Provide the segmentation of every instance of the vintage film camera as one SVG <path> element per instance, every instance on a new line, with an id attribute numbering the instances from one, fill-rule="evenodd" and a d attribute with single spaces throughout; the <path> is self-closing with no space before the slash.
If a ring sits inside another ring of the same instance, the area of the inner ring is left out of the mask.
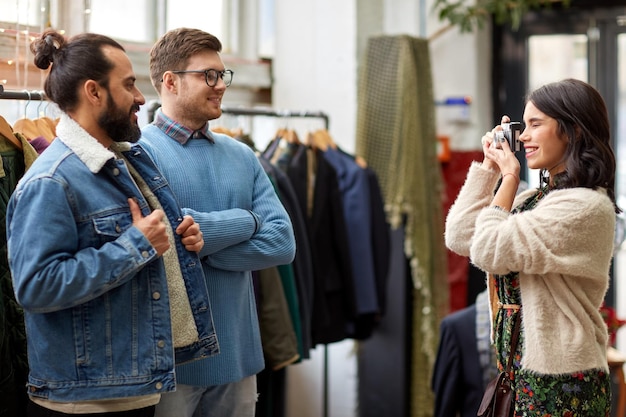
<path id="1" fill-rule="evenodd" d="M 520 122 L 511 122 L 507 123 L 501 123 L 502 130 L 496 131 L 495 134 L 496 147 L 500 148 L 500 142 L 508 141 L 510 149 L 514 152 L 520 152 L 524 150 L 523 143 L 519 140 L 522 130 L 522 126 Z"/>

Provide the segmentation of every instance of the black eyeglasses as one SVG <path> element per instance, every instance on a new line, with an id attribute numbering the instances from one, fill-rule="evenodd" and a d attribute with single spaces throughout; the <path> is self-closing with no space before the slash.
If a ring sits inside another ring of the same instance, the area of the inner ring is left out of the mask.
<path id="1" fill-rule="evenodd" d="M 205 70 L 182 70 L 170 71 L 175 74 L 194 73 L 204 73 L 205 77 L 206 84 L 210 87 L 215 87 L 217 84 L 219 78 L 221 78 L 227 87 L 231 85 L 232 80 L 234 72 L 231 70 L 218 71 L 214 69 L 209 69 Z"/>

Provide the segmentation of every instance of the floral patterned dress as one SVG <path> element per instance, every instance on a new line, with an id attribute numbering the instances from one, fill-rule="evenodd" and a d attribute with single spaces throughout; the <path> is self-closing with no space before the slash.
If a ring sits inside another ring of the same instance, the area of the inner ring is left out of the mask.
<path id="1" fill-rule="evenodd" d="M 543 374 L 520 368 L 524 343 L 524 331 L 521 325 L 519 339 L 513 362 L 514 384 L 516 392 L 515 397 L 515 417 L 609 417 L 611 404 L 610 377 L 604 369 L 595 369 L 567 374 Z M 512 331 L 517 314 L 523 314 L 523 308 L 519 310 L 502 308 L 497 313 L 495 325 L 495 344 L 498 370 L 503 371 L 508 360 Z M 521 298 L 518 273 L 513 272 L 506 275 L 495 275 L 495 283 L 499 299 L 502 304 L 514 304 L 521 305 Z M 548 191 L 545 187 L 511 212 L 515 213 L 532 209 Z"/>

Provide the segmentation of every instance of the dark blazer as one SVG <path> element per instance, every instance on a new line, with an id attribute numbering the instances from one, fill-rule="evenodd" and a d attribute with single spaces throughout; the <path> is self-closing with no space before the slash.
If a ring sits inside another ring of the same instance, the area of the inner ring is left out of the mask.
<path id="1" fill-rule="evenodd" d="M 374 244 L 373 250 L 375 277 L 377 289 L 379 310 L 379 316 L 384 316 L 386 311 L 387 289 L 391 255 L 391 228 L 386 216 L 384 205 L 384 197 L 381 190 L 377 175 L 370 167 L 365 169 L 368 175 L 370 194 L 369 192 L 370 201 L 372 226 L 371 231 L 372 235 L 371 240 Z"/>
<path id="2" fill-rule="evenodd" d="M 357 165 L 353 158 L 337 149 L 329 148 L 322 153 L 324 158 L 335 170 L 342 202 L 344 217 L 346 224 L 349 251 L 354 280 L 354 293 L 356 312 L 355 320 L 349 327 L 348 333 L 351 338 L 364 339 L 370 336 L 374 326 L 374 320 L 379 310 L 373 258 L 373 245 L 371 239 L 371 210 L 369 192 L 369 184 L 367 174 L 361 167 Z"/>
<path id="3" fill-rule="evenodd" d="M 28 399 L 27 392 L 25 388 L 27 382 L 29 369 L 28 363 L 26 335 L 23 309 L 16 301 L 14 293 L 7 255 L 6 226 L 5 219 L 8 201 L 20 179 L 38 155 L 32 144 L 21 134 L 15 132 L 15 138 L 6 138 L 0 134 L 0 153 L 4 174 L 0 179 L 0 332 L 0 416 L 25 416 Z M 17 150 L 13 144 L 16 139 L 22 143 L 22 150 Z"/>
<path id="4" fill-rule="evenodd" d="M 443 319 L 440 325 L 440 340 L 432 380 L 432 388 L 435 395 L 435 410 L 434 417 L 476 417 L 477 411 L 484 392 L 482 371 L 478 355 L 476 333 L 476 304 L 470 306 L 449 315 Z"/>
<path id="5" fill-rule="evenodd" d="M 308 182 L 309 163 L 306 146 L 301 145 L 294 154 L 287 171 L 305 218 L 313 262 L 314 279 L 315 283 L 312 324 L 312 337 L 314 345 L 336 342 L 347 338 L 347 324 L 353 320 L 356 313 L 353 286 L 353 279 L 346 225 L 336 172 L 322 156 L 320 151 L 315 151 L 315 165 L 311 167 L 315 177 L 312 202 L 312 212 L 308 214 Z"/>
<path id="6" fill-rule="evenodd" d="M 301 348 L 300 354 L 302 359 L 310 359 L 310 351 L 313 347 L 311 337 L 311 328 L 314 288 L 313 264 L 305 219 L 290 180 L 282 170 L 271 164 L 267 158 L 263 156 L 259 159 L 266 172 L 273 178 L 279 197 L 291 220 L 296 241 L 296 254 L 292 265 L 298 300 L 299 320 L 300 332 L 299 337 Z M 279 267 L 279 272 L 284 268 Z"/>
<path id="7" fill-rule="evenodd" d="M 8 264 L 5 216 L 10 195 L 14 189 L 17 182 L 23 174 L 25 169 L 22 152 L 12 151 L 14 152 L 3 152 L 1 162 L 4 168 L 5 174 L 0 180 L 0 236 L 3 236 L 0 240 L 0 399 L 0 416 L 17 416 L 26 415 L 26 407 L 28 400 L 25 387 L 27 382 L 29 369 L 28 365 L 26 336 L 23 310 L 18 304 L 14 295 L 11 275 Z"/>

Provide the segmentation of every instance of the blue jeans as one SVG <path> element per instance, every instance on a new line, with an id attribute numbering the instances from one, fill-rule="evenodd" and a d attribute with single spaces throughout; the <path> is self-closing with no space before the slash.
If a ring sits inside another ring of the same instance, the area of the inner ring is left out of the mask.
<path id="1" fill-rule="evenodd" d="M 176 391 L 162 394 L 160 402 L 156 407 L 155 417 L 254 417 L 256 411 L 257 393 L 256 374 L 233 383 L 208 387 L 177 384 Z"/>

